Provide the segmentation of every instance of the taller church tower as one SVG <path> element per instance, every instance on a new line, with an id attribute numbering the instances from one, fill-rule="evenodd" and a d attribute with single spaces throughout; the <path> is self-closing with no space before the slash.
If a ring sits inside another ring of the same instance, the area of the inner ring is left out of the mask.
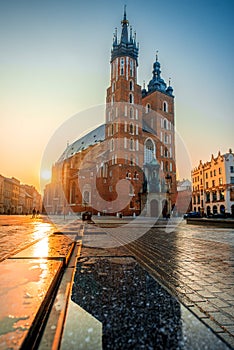
<path id="1" fill-rule="evenodd" d="M 142 97 L 141 86 L 137 84 L 138 53 L 139 49 L 136 40 L 136 33 L 133 34 L 126 15 L 126 8 L 125 6 L 123 20 L 121 21 L 122 29 L 120 38 L 118 41 L 117 28 L 115 31 L 111 53 L 111 59 L 110 64 L 111 68 L 110 77 L 110 85 L 107 90 L 106 103 L 106 140 L 108 144 L 109 159 L 112 159 L 108 164 L 111 175 L 107 182 L 109 190 L 112 191 L 111 199 L 116 197 L 116 183 L 122 179 L 129 179 L 129 189 L 130 202 L 126 211 L 131 215 L 135 209 L 138 213 L 140 209 L 140 201 L 137 196 L 140 191 L 142 182 L 142 173 L 140 172 L 143 162 L 143 154 L 139 148 L 143 148 L 142 141 Z"/>

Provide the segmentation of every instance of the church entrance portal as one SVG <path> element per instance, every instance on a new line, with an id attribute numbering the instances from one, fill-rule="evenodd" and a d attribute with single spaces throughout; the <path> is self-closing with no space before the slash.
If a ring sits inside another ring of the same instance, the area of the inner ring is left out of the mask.
<path id="1" fill-rule="evenodd" d="M 153 217 L 158 217 L 159 215 L 158 201 L 154 199 L 154 201 L 153 199 L 150 203 L 150 216 Z"/>

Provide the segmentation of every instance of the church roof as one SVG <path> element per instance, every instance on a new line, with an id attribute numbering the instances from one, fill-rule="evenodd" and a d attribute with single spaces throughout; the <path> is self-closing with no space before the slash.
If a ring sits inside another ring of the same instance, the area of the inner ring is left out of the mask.
<path id="1" fill-rule="evenodd" d="M 63 162 L 64 161 L 72 156 L 77 153 L 83 151 L 89 147 L 105 140 L 105 124 L 102 124 L 102 125 L 93 130 L 80 138 L 69 145 L 67 147 L 58 160 L 57 163 Z M 155 131 L 151 128 L 148 125 L 144 120 L 142 128 L 143 132 L 152 133 L 150 134 L 155 134 Z"/>
<path id="2" fill-rule="evenodd" d="M 86 149 L 90 146 L 94 145 L 102 141 L 104 141 L 105 137 L 105 124 L 103 124 L 90 132 L 79 139 L 75 141 L 70 145 L 69 144 L 63 153 L 58 160 L 58 162 L 61 162 L 67 159 L 77 153 L 82 151 Z"/>

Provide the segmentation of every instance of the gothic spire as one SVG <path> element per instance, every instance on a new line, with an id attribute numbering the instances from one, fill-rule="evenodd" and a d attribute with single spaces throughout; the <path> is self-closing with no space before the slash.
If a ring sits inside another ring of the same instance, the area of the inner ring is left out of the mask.
<path id="1" fill-rule="evenodd" d="M 122 26 L 121 41 L 123 43 L 127 44 L 128 42 L 128 27 L 129 23 L 126 17 L 126 4 L 124 7 L 124 13 L 123 20 L 121 22 Z"/>
<path id="2" fill-rule="evenodd" d="M 111 62 L 117 57 L 129 56 L 137 61 L 138 55 L 138 50 L 139 50 L 136 43 L 136 35 L 134 32 L 134 38 L 132 34 L 132 29 L 130 26 L 130 35 L 129 37 L 128 31 L 129 21 L 127 20 L 126 9 L 126 4 L 124 7 L 124 13 L 122 21 L 121 20 L 122 30 L 120 40 L 118 43 L 117 36 L 117 31 L 115 32 L 114 37 L 112 50 L 111 55 Z"/>

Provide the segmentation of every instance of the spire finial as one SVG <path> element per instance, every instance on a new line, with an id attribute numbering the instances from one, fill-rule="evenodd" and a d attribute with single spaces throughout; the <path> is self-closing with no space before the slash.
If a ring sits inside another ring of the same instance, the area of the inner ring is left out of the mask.
<path id="1" fill-rule="evenodd" d="M 158 62 L 158 53 L 159 51 L 157 49 L 156 54 L 156 62 Z"/>
<path id="2" fill-rule="evenodd" d="M 143 80 L 143 89 L 145 89 L 145 80 Z"/>
<path id="3" fill-rule="evenodd" d="M 121 20 L 122 26 L 127 25 L 127 27 L 129 23 L 126 17 L 126 5 L 124 5 L 124 14 L 122 22 Z"/>
<path id="4" fill-rule="evenodd" d="M 169 76 L 169 86 L 171 86 L 171 78 Z"/>

